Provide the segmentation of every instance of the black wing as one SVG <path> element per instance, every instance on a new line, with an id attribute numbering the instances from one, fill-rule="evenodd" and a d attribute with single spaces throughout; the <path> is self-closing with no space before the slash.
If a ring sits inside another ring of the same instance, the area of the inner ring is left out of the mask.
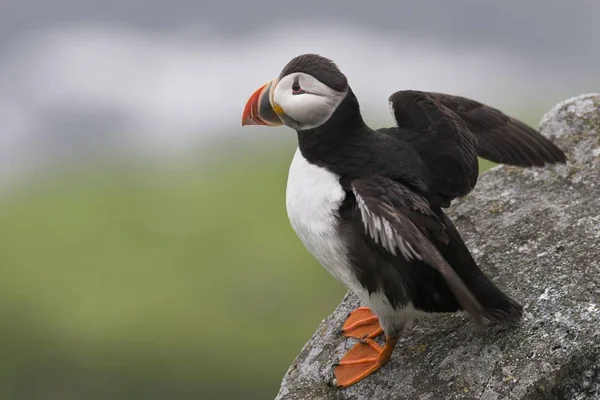
<path id="1" fill-rule="evenodd" d="M 431 241 L 432 237 L 435 241 L 448 242 L 444 224 L 440 221 L 425 199 L 398 182 L 379 176 L 373 176 L 352 180 L 351 187 L 365 232 L 365 235 L 392 255 L 400 257 L 405 261 L 418 263 L 422 262 L 438 271 L 444 279 L 447 285 L 458 301 L 463 310 L 468 311 L 476 320 L 480 321 L 483 310 L 480 304 L 463 281 L 441 255 Z"/>
<path id="2" fill-rule="evenodd" d="M 477 152 L 483 158 L 499 163 L 527 167 L 566 162 L 567 158 L 563 152 L 551 142 L 537 131 L 520 121 L 506 115 L 499 110 L 467 98 L 439 93 L 431 93 L 431 96 L 461 117 L 478 139 Z"/>
<path id="3" fill-rule="evenodd" d="M 432 200 L 443 207 L 448 207 L 453 199 L 466 195 L 475 187 L 479 173 L 475 138 L 461 118 L 426 93 L 413 91 L 400 91 L 390 96 L 390 105 L 399 128 L 391 128 L 377 130 L 402 138 L 417 152 L 428 169 L 431 180 L 429 191 Z"/>
<path id="4" fill-rule="evenodd" d="M 350 185 L 355 201 L 354 219 L 359 220 L 360 227 L 364 229 L 363 241 L 370 242 L 364 249 L 360 249 L 362 243 L 356 241 L 351 251 L 363 267 L 359 273 L 371 292 L 381 287 L 392 304 L 404 291 L 417 309 L 431 312 L 453 312 L 459 308 L 470 312 L 478 322 L 482 315 L 495 322 L 503 324 L 515 324 L 521 319 L 522 307 L 506 295 L 479 269 L 455 227 L 439 207 L 431 207 L 427 200 L 399 182 L 379 176 L 371 176 L 353 180 Z M 408 285 L 408 289 L 398 290 L 399 285 Z M 379 258 L 377 249 L 385 254 Z M 401 276 L 400 280 L 395 279 L 396 273 Z"/>
<path id="5" fill-rule="evenodd" d="M 398 108 L 412 105 L 409 99 L 415 96 L 423 96 L 439 104 L 444 106 L 461 119 L 476 138 L 476 151 L 479 156 L 493 162 L 524 167 L 541 166 L 547 164 L 564 163 L 567 159 L 564 153 L 551 142 L 537 131 L 517 119 L 507 116 L 499 110 L 467 98 L 440 93 L 409 91 L 404 91 L 392 95 L 396 102 L 394 106 Z M 408 108 L 405 112 L 412 112 Z M 400 120 L 398 126 L 402 126 Z"/>

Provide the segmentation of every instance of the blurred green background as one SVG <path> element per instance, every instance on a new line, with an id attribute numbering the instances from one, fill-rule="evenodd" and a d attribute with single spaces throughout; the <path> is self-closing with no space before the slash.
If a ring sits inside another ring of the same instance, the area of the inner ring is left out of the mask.
<path id="1" fill-rule="evenodd" d="M 234 399 L 262 399 L 274 397 L 283 374 L 321 319 L 332 311 L 346 291 L 306 253 L 289 226 L 285 210 L 285 187 L 287 172 L 294 145 L 264 153 L 252 151 L 236 156 L 236 163 L 218 161 L 174 167 L 160 164 L 143 164 L 132 167 L 99 166 L 58 174 L 27 183 L 3 198 L 0 207 L 0 381 L 0 399 Z"/>

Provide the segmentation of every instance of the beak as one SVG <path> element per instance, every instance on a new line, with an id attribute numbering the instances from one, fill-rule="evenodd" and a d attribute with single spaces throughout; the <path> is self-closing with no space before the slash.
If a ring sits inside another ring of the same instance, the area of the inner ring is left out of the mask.
<path id="1" fill-rule="evenodd" d="M 272 103 L 272 97 L 274 89 L 277 83 L 277 79 L 274 79 L 261 87 L 252 94 L 248 100 L 245 106 L 242 118 L 242 126 L 247 125 L 260 125 L 277 126 L 282 125 L 282 122 L 274 110 Z"/>

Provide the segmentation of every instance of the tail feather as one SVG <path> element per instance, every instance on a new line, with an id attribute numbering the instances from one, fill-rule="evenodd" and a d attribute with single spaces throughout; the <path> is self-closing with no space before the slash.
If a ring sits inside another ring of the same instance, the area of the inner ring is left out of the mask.
<path id="1" fill-rule="evenodd" d="M 513 299 L 507 297 L 508 302 L 503 302 L 502 306 L 498 308 L 487 307 L 483 306 L 484 308 L 483 316 L 489 320 L 495 323 L 503 325 L 512 326 L 517 325 L 520 321 L 522 317 L 523 311 L 523 307 Z"/>
<path id="2" fill-rule="evenodd" d="M 453 268 L 480 303 L 484 309 L 483 314 L 487 319 L 499 324 L 512 326 L 516 324 L 521 320 L 523 312 L 523 307 L 516 301 L 508 296 L 503 292 L 480 270 L 463 241 L 458 231 L 448 217 L 440 210 L 440 217 L 446 226 L 446 230 L 449 240 L 448 244 L 438 243 L 436 246 L 446 260 Z"/>

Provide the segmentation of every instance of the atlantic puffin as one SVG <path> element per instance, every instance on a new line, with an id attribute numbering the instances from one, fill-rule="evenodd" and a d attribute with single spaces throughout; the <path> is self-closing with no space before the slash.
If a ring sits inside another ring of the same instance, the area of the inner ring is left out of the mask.
<path id="1" fill-rule="evenodd" d="M 351 313 L 341 329 L 345 336 L 360 339 L 336 365 L 334 373 L 338 387 L 348 387 L 374 372 L 389 360 L 400 334 L 420 313 L 448 313 L 466 311 L 479 323 L 485 318 L 497 324 L 516 325 L 522 316 L 522 306 L 504 293 L 479 269 L 456 228 L 443 210 L 455 199 L 467 195 L 474 187 L 478 178 L 478 156 L 499 163 L 527 167 L 567 162 L 565 154 L 537 131 L 495 109 L 470 99 L 446 94 L 411 90 L 397 91 L 389 97 L 389 104 L 398 126 L 374 130 L 366 125 L 361 115 L 359 103 L 345 76 L 332 60 L 313 54 L 305 54 L 294 58 L 284 67 L 279 77 L 262 86 L 250 96 L 243 111 L 242 125 L 288 126 L 297 132 L 298 144 L 289 171 L 286 193 L 286 207 L 291 226 L 305 247 L 327 271 L 358 296 L 364 306 Z M 384 347 L 374 340 L 380 334 L 386 335 Z"/>

